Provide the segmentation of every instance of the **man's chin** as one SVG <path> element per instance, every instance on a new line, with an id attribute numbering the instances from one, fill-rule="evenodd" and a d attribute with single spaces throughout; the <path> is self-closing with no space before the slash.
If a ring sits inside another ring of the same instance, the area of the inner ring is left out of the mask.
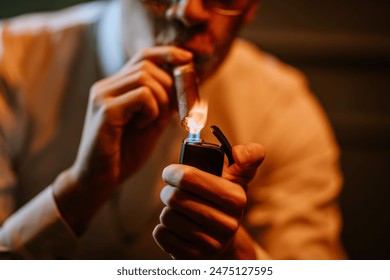
<path id="1" fill-rule="evenodd" d="M 213 56 L 207 55 L 208 56 L 200 55 L 196 55 L 195 53 L 194 58 L 194 62 L 195 68 L 199 76 L 201 82 L 205 81 L 207 79 L 211 76 L 212 76 L 219 66 L 221 61 L 217 56 Z"/>

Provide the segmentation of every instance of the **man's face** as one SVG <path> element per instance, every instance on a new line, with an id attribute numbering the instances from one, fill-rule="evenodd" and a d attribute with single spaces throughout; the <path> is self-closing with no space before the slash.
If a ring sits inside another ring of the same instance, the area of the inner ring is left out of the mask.
<path id="1" fill-rule="evenodd" d="M 202 79 L 204 79 L 214 72 L 223 60 L 229 49 L 240 28 L 247 18 L 249 11 L 254 7 L 250 4 L 252 0 L 226 0 L 226 2 L 238 3 L 240 9 L 224 12 L 214 8 L 218 1 L 200 0 L 183 0 L 179 1 L 161 0 L 122 0 L 122 8 L 123 28 L 122 35 L 128 55 L 130 56 L 143 47 L 148 47 L 162 45 L 175 45 L 191 51 L 194 54 L 195 66 Z"/>

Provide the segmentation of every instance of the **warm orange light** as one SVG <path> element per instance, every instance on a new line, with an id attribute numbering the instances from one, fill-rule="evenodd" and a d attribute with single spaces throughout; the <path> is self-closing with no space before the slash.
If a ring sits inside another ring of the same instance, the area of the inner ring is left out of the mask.
<path id="1" fill-rule="evenodd" d="M 208 105 L 206 101 L 202 101 L 195 103 L 193 107 L 186 118 L 186 125 L 185 125 L 188 131 L 192 134 L 197 134 L 202 130 L 205 125 L 207 118 Z"/>

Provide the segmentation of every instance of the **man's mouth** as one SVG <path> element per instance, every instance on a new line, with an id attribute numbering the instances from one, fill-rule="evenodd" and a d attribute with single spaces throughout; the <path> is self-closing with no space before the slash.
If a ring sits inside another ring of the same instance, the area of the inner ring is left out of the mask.
<path id="1" fill-rule="evenodd" d="M 160 45 L 174 45 L 190 51 L 196 55 L 203 56 L 208 56 L 214 53 L 214 49 L 212 39 L 210 34 L 206 26 L 199 26 L 188 28 L 183 26 L 182 24 L 176 23 L 168 27 L 157 32 L 158 35 L 156 39 L 156 43 Z"/>
<path id="2" fill-rule="evenodd" d="M 185 44 L 188 48 L 196 50 L 201 53 L 207 53 L 209 54 L 213 52 L 213 45 L 209 36 L 210 35 L 199 34 L 195 34 L 197 35 L 192 36 Z"/>
<path id="3" fill-rule="evenodd" d="M 194 54 L 194 61 L 193 59 L 195 69 L 198 73 L 201 79 L 209 75 L 211 68 L 213 68 L 213 63 L 219 59 L 215 57 L 219 55 L 215 52 L 216 46 L 213 44 L 211 35 L 206 32 L 208 31 L 204 28 L 191 29 L 191 30 L 186 29 L 181 26 L 172 26 L 163 30 L 158 31 L 155 43 L 158 45 L 174 45 L 189 51 Z"/>

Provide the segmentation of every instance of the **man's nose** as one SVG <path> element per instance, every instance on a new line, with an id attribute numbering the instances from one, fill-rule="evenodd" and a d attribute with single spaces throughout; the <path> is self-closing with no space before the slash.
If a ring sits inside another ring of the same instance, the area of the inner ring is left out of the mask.
<path id="1" fill-rule="evenodd" d="M 203 23 L 209 19 L 210 15 L 209 11 L 204 7 L 203 0 L 180 0 L 170 7 L 166 12 L 166 17 L 169 19 L 175 19 L 181 21 L 184 25 L 189 26 L 194 26 Z"/>

